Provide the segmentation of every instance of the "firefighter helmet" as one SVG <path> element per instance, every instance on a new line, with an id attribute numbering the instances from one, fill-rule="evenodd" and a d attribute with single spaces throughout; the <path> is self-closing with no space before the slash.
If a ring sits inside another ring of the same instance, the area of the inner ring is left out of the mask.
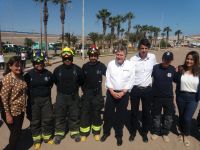
<path id="1" fill-rule="evenodd" d="M 75 54 L 74 50 L 70 49 L 72 48 L 67 47 L 63 48 L 63 49 L 61 53 L 61 57 L 72 56 L 76 55 Z"/>
<path id="2" fill-rule="evenodd" d="M 39 50 L 35 50 L 37 51 L 33 51 L 32 60 L 32 62 L 39 62 L 37 63 L 42 62 L 45 60 L 44 53 Z"/>
<path id="3" fill-rule="evenodd" d="M 98 57 L 99 53 L 100 55 L 98 47 L 95 45 L 91 45 L 89 49 L 88 50 L 87 54 L 90 56 L 91 55 L 97 55 Z"/>

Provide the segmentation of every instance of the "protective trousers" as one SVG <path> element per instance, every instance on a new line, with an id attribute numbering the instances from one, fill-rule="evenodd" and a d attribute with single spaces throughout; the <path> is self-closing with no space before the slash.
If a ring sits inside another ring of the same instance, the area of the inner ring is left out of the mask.
<path id="1" fill-rule="evenodd" d="M 31 99 L 31 107 L 32 113 L 31 126 L 32 136 L 34 143 L 40 143 L 42 139 L 46 142 L 51 139 L 53 131 L 53 109 L 51 101 L 51 97 L 47 96 L 48 97 L 36 97 Z"/>
<path id="2" fill-rule="evenodd" d="M 102 122 L 101 115 L 101 109 L 103 108 L 104 104 L 104 100 L 102 96 L 102 92 L 100 92 L 96 93 L 95 90 L 91 89 L 84 91 L 84 94 L 81 99 L 81 124 L 80 131 L 82 136 L 88 136 L 90 133 L 91 128 L 94 135 L 96 135 L 100 134 Z"/>
<path id="3" fill-rule="evenodd" d="M 71 94 L 73 95 L 68 95 L 58 92 L 56 99 L 55 112 L 55 136 L 57 135 L 62 136 L 64 137 L 67 127 L 69 127 L 70 135 L 72 137 L 73 137 L 78 134 L 79 134 L 80 122 L 80 98 L 78 94 L 79 93 Z M 66 118 L 67 116 L 68 120 L 67 122 Z"/>

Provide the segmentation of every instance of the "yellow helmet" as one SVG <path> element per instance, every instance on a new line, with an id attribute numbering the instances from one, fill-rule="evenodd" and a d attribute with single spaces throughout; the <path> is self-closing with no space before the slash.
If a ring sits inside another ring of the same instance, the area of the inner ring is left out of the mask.
<path id="1" fill-rule="evenodd" d="M 61 53 L 62 58 L 63 57 L 70 56 L 74 56 L 75 54 L 74 50 L 70 49 L 72 48 L 66 47 L 64 48 L 63 49 Z"/>

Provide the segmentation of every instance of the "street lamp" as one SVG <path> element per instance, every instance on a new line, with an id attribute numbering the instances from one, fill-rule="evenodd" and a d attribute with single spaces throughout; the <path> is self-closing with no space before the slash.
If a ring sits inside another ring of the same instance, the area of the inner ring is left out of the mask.
<path id="1" fill-rule="evenodd" d="M 82 58 L 84 61 L 84 0 L 82 0 Z"/>

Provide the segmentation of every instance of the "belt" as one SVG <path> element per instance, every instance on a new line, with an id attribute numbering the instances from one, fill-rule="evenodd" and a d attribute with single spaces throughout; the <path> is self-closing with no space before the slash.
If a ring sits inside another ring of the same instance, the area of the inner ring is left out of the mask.
<path id="1" fill-rule="evenodd" d="M 180 93 L 191 94 L 196 94 L 196 92 L 190 92 L 184 91 L 180 91 Z"/>
<path id="2" fill-rule="evenodd" d="M 122 91 L 122 90 L 112 90 L 117 93 L 123 92 Z"/>
<path id="3" fill-rule="evenodd" d="M 143 90 L 147 88 L 152 87 L 150 85 L 145 87 L 136 85 L 134 87 L 138 88 L 139 89 Z"/>

